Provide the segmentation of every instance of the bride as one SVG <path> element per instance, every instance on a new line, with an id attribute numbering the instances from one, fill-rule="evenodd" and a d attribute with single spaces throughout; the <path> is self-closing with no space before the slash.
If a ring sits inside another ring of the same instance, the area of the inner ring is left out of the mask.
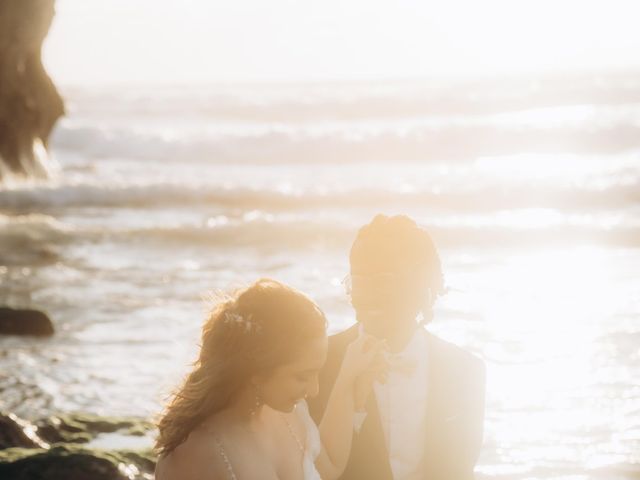
<path id="1" fill-rule="evenodd" d="M 326 319 L 319 307 L 303 294 L 274 280 L 262 279 L 216 306 L 203 326 L 199 358 L 179 389 L 174 394 L 159 421 L 159 435 L 156 442 L 159 458 L 156 469 L 156 480 L 325 480 L 338 478 L 345 468 L 351 446 L 355 405 L 363 404 L 374 378 L 383 376 L 382 344 L 372 337 L 361 337 L 349 346 L 329 400 L 325 414 L 318 428 L 310 418 L 305 399 L 318 393 L 318 375 L 327 355 Z"/>

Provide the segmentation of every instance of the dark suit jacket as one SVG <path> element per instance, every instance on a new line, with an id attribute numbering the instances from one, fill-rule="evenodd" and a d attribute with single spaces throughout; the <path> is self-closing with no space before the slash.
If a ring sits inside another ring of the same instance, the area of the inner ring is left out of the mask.
<path id="1" fill-rule="evenodd" d="M 458 347 L 427 332 L 428 344 L 428 396 L 427 405 L 416 405 L 416 408 L 426 408 L 426 440 L 423 460 L 424 464 L 424 480 L 469 480 L 474 478 L 473 472 L 482 442 L 484 417 L 485 369 L 483 361 Z M 359 433 L 355 431 L 349 460 L 341 480 L 393 480 L 385 440 L 374 394 L 370 394 L 366 409 L 368 413 Z M 320 391 L 316 397 L 308 400 L 311 415 L 316 422 L 320 422 L 348 344 L 358 336 L 358 324 L 349 329 L 330 337 L 327 361 L 320 375 Z"/>

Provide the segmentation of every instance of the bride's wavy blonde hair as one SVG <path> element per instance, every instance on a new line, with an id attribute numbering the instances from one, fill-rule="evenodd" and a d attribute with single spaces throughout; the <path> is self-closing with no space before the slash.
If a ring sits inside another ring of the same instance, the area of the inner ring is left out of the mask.
<path id="1" fill-rule="evenodd" d="M 313 301 L 299 291 L 271 279 L 261 279 L 250 286 L 240 290 L 215 305 L 203 326 L 199 357 L 181 385 L 172 395 L 157 424 L 159 432 L 155 446 L 158 455 L 166 455 L 186 440 L 189 434 L 210 415 L 225 408 L 236 393 L 256 374 L 267 373 L 293 359 L 307 341 L 326 335 L 326 319 L 323 313 Z"/>

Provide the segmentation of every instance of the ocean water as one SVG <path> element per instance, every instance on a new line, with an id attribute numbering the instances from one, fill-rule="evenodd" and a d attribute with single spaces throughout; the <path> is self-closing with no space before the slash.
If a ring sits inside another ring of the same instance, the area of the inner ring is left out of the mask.
<path id="1" fill-rule="evenodd" d="M 584 74 L 533 79 L 520 78 L 442 83 L 419 82 L 285 85 L 213 85 L 154 88 L 62 88 L 69 109 L 51 137 L 53 180 L 0 187 L 0 303 L 40 308 L 50 313 L 58 330 L 53 339 L 0 338 L 0 408 L 34 419 L 58 411 L 152 416 L 194 358 L 210 291 L 246 284 L 261 276 L 278 278 L 310 294 L 328 314 L 334 332 L 354 322 L 340 282 L 348 270 L 348 250 L 358 228 L 378 213 L 408 213 L 432 232 L 441 253 L 448 291 L 438 303 L 431 330 L 483 357 L 488 367 L 486 437 L 477 472 L 480 479 L 640 479 L 640 74 Z"/>

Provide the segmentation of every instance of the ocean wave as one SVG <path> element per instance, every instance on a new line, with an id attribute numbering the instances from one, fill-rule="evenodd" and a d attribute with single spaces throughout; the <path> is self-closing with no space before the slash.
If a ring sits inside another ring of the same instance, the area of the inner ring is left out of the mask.
<path id="1" fill-rule="evenodd" d="M 557 187 L 533 183 L 528 185 L 516 184 L 509 187 L 500 184 L 452 189 L 432 188 L 406 190 L 380 187 L 361 188 L 338 185 L 330 189 L 286 192 L 270 188 L 262 189 L 227 186 L 222 182 L 194 186 L 176 182 L 119 184 L 87 183 L 67 183 L 33 186 L 29 188 L 0 189 L 0 210 L 16 212 L 49 211 L 53 209 L 93 207 L 116 208 L 152 208 L 202 206 L 210 208 L 219 207 L 227 209 L 281 211 L 298 211 L 314 208 L 348 208 L 421 209 L 427 211 L 447 211 L 453 214 L 465 212 L 501 210 L 508 208 L 558 208 L 582 211 L 629 208 L 640 206 L 640 179 L 637 175 L 621 184 L 616 183 L 603 187 Z"/>
<path id="2" fill-rule="evenodd" d="M 154 247 L 194 246 L 214 249 L 223 248 L 279 249 L 284 248 L 302 249 L 320 247 L 346 249 L 358 231 L 357 218 L 342 220 L 330 217 L 320 220 L 303 217 L 281 217 L 268 214 L 249 213 L 237 218 L 223 217 L 205 218 L 202 222 L 180 223 L 169 225 L 162 223 L 146 226 L 73 225 L 57 221 L 48 216 L 4 216 L 2 220 L 3 227 L 0 231 L 0 249 L 10 255 L 9 247 L 15 251 L 63 246 L 73 243 L 114 243 L 132 247 L 139 245 Z M 640 247 L 640 226 L 627 226 L 619 225 L 614 228 L 591 224 L 575 225 L 565 223 L 553 225 L 524 227 L 494 224 L 482 225 L 427 225 L 439 245 L 446 247 L 502 248 L 528 246 L 597 244 L 633 247 Z"/>
<path id="3" fill-rule="evenodd" d="M 531 127 L 484 125 L 424 125 L 412 127 L 389 126 L 384 128 L 350 127 L 319 130 L 273 126 L 253 131 L 219 134 L 213 132 L 169 133 L 162 131 L 137 131 L 120 127 L 63 126 L 57 129 L 52 141 L 53 153 L 71 153 L 89 158 L 119 158 L 158 162 L 193 162 L 267 164 L 309 163 L 324 164 L 368 162 L 415 162 L 461 160 L 473 160 L 479 156 L 519 153 L 612 153 L 640 148 L 640 124 L 613 124 L 605 122 L 581 126 Z"/>
<path id="4" fill-rule="evenodd" d="M 204 226 L 198 227 L 194 226 L 177 228 L 163 227 L 136 229 L 110 233 L 110 238 L 135 239 L 142 242 L 152 242 L 183 245 L 192 244 L 214 248 L 223 247 L 244 247 L 260 250 L 264 248 L 297 248 L 301 249 L 317 247 L 340 248 L 347 248 L 357 233 L 357 226 L 350 224 L 339 224 L 332 222 L 315 222 L 307 221 L 280 223 L 263 220 L 211 227 Z M 615 229 L 569 225 L 563 226 L 528 229 L 497 227 L 428 227 L 438 244 L 444 247 L 461 248 L 472 246 L 477 248 L 530 247 L 557 245 L 590 245 L 595 244 L 632 247 L 640 247 L 640 228 L 619 227 Z"/>
<path id="5" fill-rule="evenodd" d="M 355 120 L 378 118 L 403 118 L 427 115 L 481 115 L 557 105 L 598 104 L 620 104 L 640 102 L 640 72 L 621 72 L 617 74 L 589 73 L 481 79 L 473 81 L 429 81 L 347 82 L 292 84 L 273 84 L 195 85 L 168 87 L 73 88 L 63 89 L 68 102 L 79 111 L 92 110 L 113 116 L 158 116 L 171 115 L 177 118 L 196 115 L 211 120 L 246 122 L 305 122 L 340 118 Z"/>
<path id="6" fill-rule="evenodd" d="M 57 246 L 74 241 L 71 229 L 49 215 L 33 214 L 13 216 L 0 214 L 0 266 L 25 265 L 33 265 L 53 262 L 59 258 Z"/>
<path id="7" fill-rule="evenodd" d="M 42 214 L 10 215 L 4 215 L 0 214 L 0 235 L 3 240 L 13 239 L 28 240 L 36 242 L 46 241 L 57 242 L 65 240 L 73 233 L 73 229 L 64 223 L 51 216 Z"/>

